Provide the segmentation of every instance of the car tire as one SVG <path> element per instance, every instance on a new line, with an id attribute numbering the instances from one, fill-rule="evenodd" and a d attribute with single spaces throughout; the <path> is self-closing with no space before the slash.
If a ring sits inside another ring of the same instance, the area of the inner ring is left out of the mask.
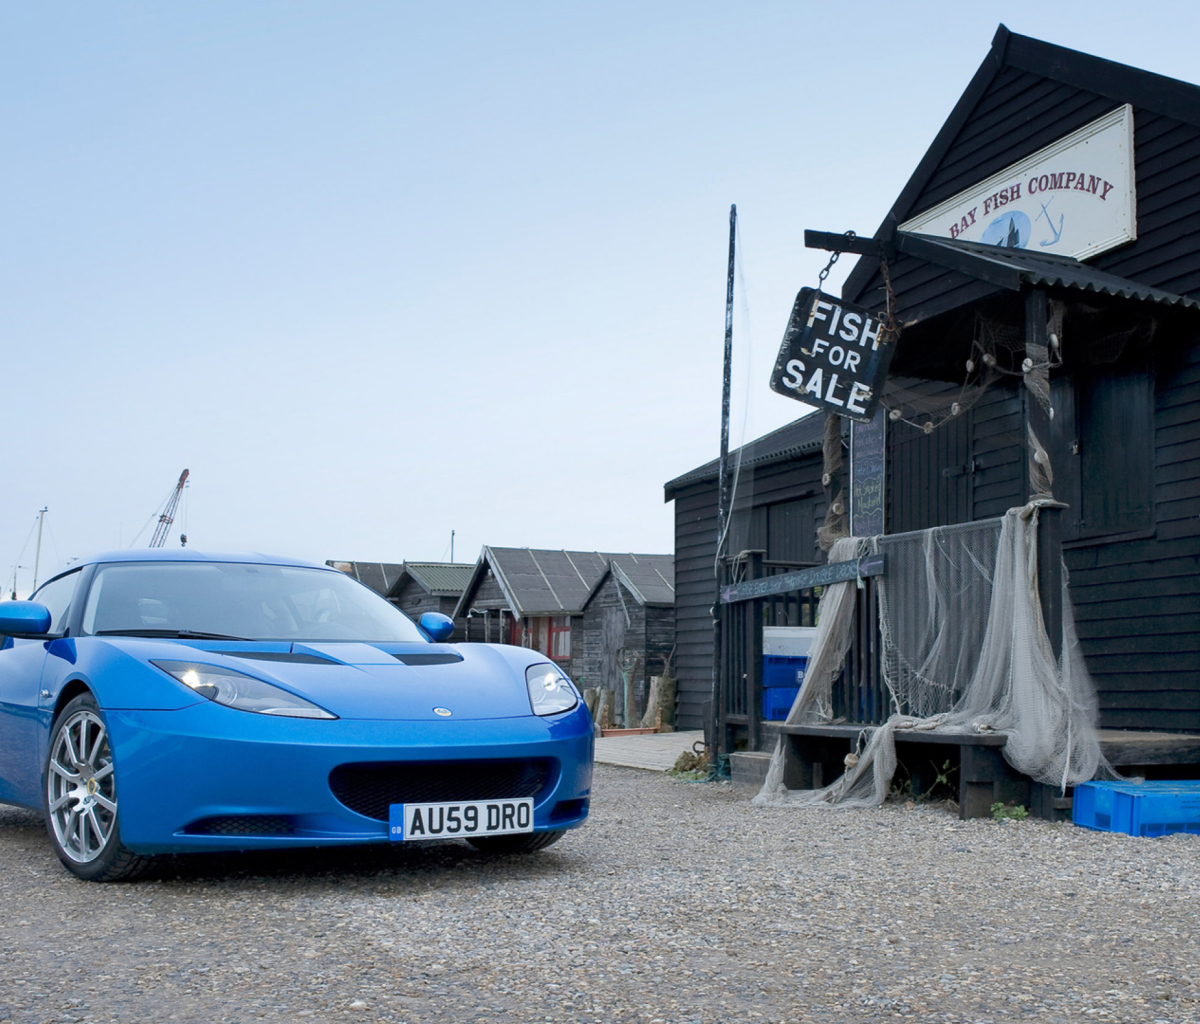
<path id="1" fill-rule="evenodd" d="M 522 834 L 472 838 L 467 841 L 481 852 L 491 854 L 513 854 L 532 853 L 547 848 L 563 837 L 565 830 L 557 830 Z"/>
<path id="2" fill-rule="evenodd" d="M 100 882 L 131 880 L 146 873 L 154 859 L 134 853 L 122 845 L 120 837 L 116 781 L 107 725 L 93 695 L 85 692 L 68 703 L 57 715 L 52 726 L 44 776 L 45 813 L 47 828 L 54 851 L 67 869 L 81 879 Z"/>

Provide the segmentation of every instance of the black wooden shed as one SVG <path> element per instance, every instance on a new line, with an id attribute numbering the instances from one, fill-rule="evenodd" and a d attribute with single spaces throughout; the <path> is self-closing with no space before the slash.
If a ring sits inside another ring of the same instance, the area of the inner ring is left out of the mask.
<path id="1" fill-rule="evenodd" d="M 579 685 L 617 692 L 616 708 L 624 719 L 624 676 L 628 675 L 633 708 L 639 715 L 644 711 L 651 677 L 671 675 L 675 640 L 675 607 L 674 558 L 669 555 L 627 555 L 613 558 L 585 602 L 578 624 L 571 673 Z"/>
<path id="2" fill-rule="evenodd" d="M 1051 374 L 1050 460 L 1056 475 L 1053 494 L 1069 506 L 1062 514 L 1062 539 L 1078 629 L 1101 700 L 1101 724 L 1111 729 L 1200 729 L 1200 300 L 1200 87 L 1008 32 L 1001 26 L 987 57 L 875 235 L 892 253 L 889 262 L 897 318 L 905 324 L 891 372 L 959 385 L 981 314 L 1024 335 L 1027 307 L 1038 297 L 1063 304 L 1062 367 Z M 1132 118 L 1135 238 L 1081 261 L 1039 249 L 1002 247 L 905 231 L 900 226 L 1127 104 Z M 1026 387 L 998 387 L 950 427 L 928 434 L 902 421 L 891 430 L 888 445 L 888 533 L 990 517 L 1025 501 L 1031 491 L 1025 422 L 1038 413 Z M 878 257 L 862 257 L 843 288 L 844 299 L 881 307 L 887 302 Z"/>
<path id="3" fill-rule="evenodd" d="M 825 421 L 821 415 L 809 414 L 750 443 L 731 453 L 731 464 L 738 469 L 730 531 L 723 550 L 735 555 L 746 550 L 764 551 L 769 569 L 797 568 L 822 562 L 825 556 L 817 546 L 815 531 L 825 515 L 827 500 L 822 484 L 822 439 Z M 676 721 L 680 728 L 698 729 L 705 727 L 705 706 L 713 696 L 714 636 L 712 611 L 716 597 L 717 503 L 718 461 L 713 460 L 674 479 L 664 485 L 664 501 L 675 503 L 675 669 L 677 681 Z"/>
<path id="4" fill-rule="evenodd" d="M 1046 514 L 1039 540 L 1038 585 L 1051 641 L 1062 644 L 1057 575 L 1065 560 L 1077 633 L 1099 696 L 1104 750 L 1115 765 L 1200 766 L 1200 443 L 1200 87 L 1008 32 L 1002 25 L 987 57 L 874 236 L 809 232 L 807 244 L 861 256 L 843 289 L 842 300 L 893 313 L 901 329 L 884 404 L 883 514 L 888 535 L 990 519 L 1047 491 L 1067 507 Z M 666 486 L 676 500 L 680 593 L 680 677 L 695 708 L 704 692 L 702 636 L 713 620 L 683 603 L 714 588 L 715 466 L 706 493 L 686 476 Z M 727 655 L 710 726 L 720 747 L 766 750 L 783 730 L 757 717 L 761 645 L 725 635 Z M 804 762 L 829 781 L 857 727 L 883 721 L 887 708 L 846 698 L 846 723 L 805 739 L 812 749 Z M 842 683 L 847 692 L 870 685 L 872 633 L 867 621 Z M 822 480 L 816 429 L 809 454 L 790 453 L 776 471 Z M 770 608 L 756 599 L 743 622 L 752 635 Z M 693 623 L 688 669 L 684 661 L 684 622 Z M 858 614 L 873 615 L 868 580 Z M 703 560 L 693 533 L 710 544 Z"/>

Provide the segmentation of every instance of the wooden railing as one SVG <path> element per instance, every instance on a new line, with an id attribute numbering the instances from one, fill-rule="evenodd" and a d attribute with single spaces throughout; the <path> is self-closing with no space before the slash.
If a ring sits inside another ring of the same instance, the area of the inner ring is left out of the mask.
<path id="1" fill-rule="evenodd" d="M 879 630 L 879 593 L 876 578 L 863 578 L 861 587 L 857 590 L 852 637 L 846 663 L 840 676 L 832 687 L 832 711 L 834 719 L 856 724 L 882 724 L 892 713 L 889 692 L 883 680 L 881 664 L 881 638 Z"/>
<path id="2" fill-rule="evenodd" d="M 871 726 L 885 722 L 893 711 L 909 713 L 908 707 L 893 708 L 891 695 L 883 679 L 879 581 L 889 569 L 884 552 L 857 560 L 804 568 L 765 561 L 761 552 L 745 552 L 725 568 L 717 614 L 718 680 L 715 716 L 716 742 L 721 754 L 737 749 L 763 749 L 762 706 L 763 625 L 815 625 L 822 588 L 834 583 L 857 580 L 852 640 L 842 673 L 832 688 L 833 722 Z M 1038 584 L 1048 638 L 1059 651 L 1062 635 L 1060 507 L 1054 503 L 1041 508 L 1038 532 Z M 925 531 L 888 536 L 879 546 L 896 554 L 895 542 L 920 541 Z M 1000 519 L 978 521 L 942 528 L 949 531 L 985 528 L 1000 531 Z"/>
<path id="3" fill-rule="evenodd" d="M 845 669 L 834 687 L 834 716 L 864 724 L 882 722 L 889 716 L 879 663 L 878 596 L 872 577 L 882 573 L 885 561 L 877 555 L 852 562 L 814 565 L 765 561 L 762 552 L 746 552 L 725 567 L 718 607 L 718 682 L 716 724 L 718 750 L 723 753 L 736 749 L 760 750 L 762 746 L 762 712 L 763 626 L 815 626 L 820 595 L 826 585 L 858 578 L 864 583 L 857 598 L 852 649 Z"/>

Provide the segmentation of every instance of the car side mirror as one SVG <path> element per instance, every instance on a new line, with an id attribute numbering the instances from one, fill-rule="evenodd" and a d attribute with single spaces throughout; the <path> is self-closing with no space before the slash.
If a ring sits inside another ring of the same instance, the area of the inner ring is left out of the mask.
<path id="1" fill-rule="evenodd" d="M 30 601 L 9 601 L 0 603 L 0 634 L 9 635 L 39 635 L 50 632 L 52 617 L 48 608 L 41 603 Z"/>
<path id="2" fill-rule="evenodd" d="M 443 614 L 436 612 L 426 612 L 420 616 L 418 624 L 433 642 L 442 642 L 451 636 L 455 628 L 453 619 Z"/>

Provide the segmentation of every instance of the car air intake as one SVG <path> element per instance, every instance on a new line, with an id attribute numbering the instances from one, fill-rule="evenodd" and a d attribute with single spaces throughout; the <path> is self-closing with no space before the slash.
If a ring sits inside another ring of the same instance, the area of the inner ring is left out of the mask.
<path id="1" fill-rule="evenodd" d="M 224 650 L 212 652 L 242 659 L 298 664 L 314 664 L 335 666 L 341 664 L 333 659 L 301 652 L 278 652 L 251 650 Z"/>
<path id="2" fill-rule="evenodd" d="M 288 816 L 274 815 L 226 815 L 208 817 L 196 820 L 184 828 L 184 833 L 190 835 L 242 836 L 278 836 L 294 834 L 295 830 L 292 820 Z"/>
<path id="3" fill-rule="evenodd" d="M 388 821 L 390 804 L 449 802 L 536 797 L 555 783 L 559 763 L 552 759 L 417 762 L 377 762 L 344 764 L 334 768 L 329 777 L 330 788 L 337 799 L 351 810 L 376 820 Z"/>
<path id="4" fill-rule="evenodd" d="M 411 666 L 423 666 L 447 664 L 456 664 L 464 660 L 462 655 L 451 652 L 436 652 L 432 653 L 414 652 L 391 652 L 393 657 L 405 664 Z"/>

